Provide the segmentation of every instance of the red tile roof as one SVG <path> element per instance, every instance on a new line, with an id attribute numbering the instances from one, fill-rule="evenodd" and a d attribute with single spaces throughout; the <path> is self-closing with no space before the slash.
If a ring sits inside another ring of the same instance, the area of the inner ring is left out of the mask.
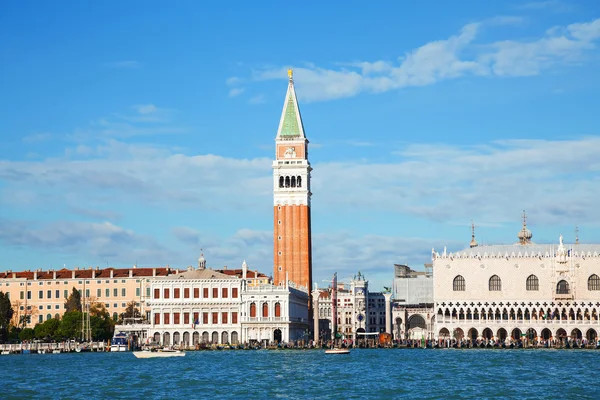
<path id="1" fill-rule="evenodd" d="M 92 270 L 92 268 L 71 270 L 65 268 L 55 271 L 51 270 L 41 271 L 37 271 L 37 280 L 50 280 L 54 279 L 54 272 L 57 280 L 73 278 L 73 271 L 75 274 L 74 279 L 92 279 L 92 273 L 95 272 L 94 279 L 109 279 L 112 271 L 113 273 L 113 278 L 128 278 L 131 270 L 132 277 L 152 277 L 155 272 L 155 276 L 166 276 L 176 271 L 168 267 L 160 267 L 156 268 L 121 268 L 123 269 L 112 268 L 98 269 Z M 35 271 L 27 271 L 18 271 L 12 272 L 6 271 L 0 273 L 0 279 L 8 279 L 12 278 L 14 273 L 16 278 L 34 280 Z"/>

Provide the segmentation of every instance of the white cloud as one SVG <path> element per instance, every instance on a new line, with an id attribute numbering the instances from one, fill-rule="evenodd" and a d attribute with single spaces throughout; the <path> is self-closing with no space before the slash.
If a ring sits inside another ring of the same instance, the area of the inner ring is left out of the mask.
<path id="1" fill-rule="evenodd" d="M 242 83 L 242 79 L 241 79 L 238 77 L 231 77 L 226 80 L 226 85 L 231 86 L 233 86 Z"/>
<path id="2" fill-rule="evenodd" d="M 20 220 L 10 220 L 0 219 L 0 241 L 16 247 L 69 254 L 71 256 L 78 256 L 86 262 L 98 264 L 98 260 L 107 261 L 118 261 L 131 264 L 137 259 L 154 263 L 166 263 L 173 256 L 172 252 L 161 245 L 151 237 L 137 234 L 132 231 L 113 224 L 109 222 L 97 223 L 66 221 L 55 221 L 42 223 Z"/>
<path id="3" fill-rule="evenodd" d="M 239 95 L 244 92 L 245 89 L 243 88 L 232 88 L 229 92 L 229 96 L 231 97 L 235 97 Z"/>
<path id="4" fill-rule="evenodd" d="M 151 104 L 148 104 L 144 105 L 136 105 L 132 107 L 140 114 L 144 115 L 149 114 L 156 113 L 158 109 L 155 105 Z"/>
<path id="5" fill-rule="evenodd" d="M 459 33 L 447 39 L 430 42 L 399 57 L 396 62 L 382 60 L 339 63 L 340 68 L 332 69 L 311 65 L 293 69 L 299 89 L 298 94 L 304 101 L 318 101 L 355 96 L 363 92 L 377 93 L 406 87 L 430 85 L 445 80 L 454 79 L 466 76 L 527 76 L 540 74 L 543 70 L 560 65 L 568 65 L 582 62 L 584 55 L 596 47 L 595 41 L 600 37 L 600 18 L 589 22 L 572 24 L 566 27 L 556 27 L 547 31 L 539 39 L 529 40 L 506 40 L 487 43 L 476 43 L 479 32 L 484 28 L 507 25 L 517 25 L 523 23 L 524 18 L 509 16 L 500 16 L 464 26 Z M 288 66 L 260 69 L 252 72 L 252 80 L 257 81 L 286 78 Z"/>

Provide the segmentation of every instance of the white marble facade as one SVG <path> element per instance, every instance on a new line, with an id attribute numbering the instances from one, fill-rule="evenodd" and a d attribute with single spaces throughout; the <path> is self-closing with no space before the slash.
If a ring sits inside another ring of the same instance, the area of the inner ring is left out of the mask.
<path id="1" fill-rule="evenodd" d="M 265 284 L 254 286 L 248 285 L 244 277 L 231 276 L 209 269 L 200 268 L 196 270 L 190 267 L 189 271 L 150 281 L 151 297 L 147 304 L 150 309 L 150 325 L 146 328 L 148 340 L 164 345 L 191 346 L 198 344 L 235 344 L 250 343 L 254 341 L 267 343 L 299 340 L 308 330 L 308 294 L 306 289 L 296 287 L 291 284 L 280 286 Z M 247 271 L 245 262 L 242 270 Z"/>
<path id="2" fill-rule="evenodd" d="M 513 245 L 494 245 L 478 246 L 474 240 L 470 248 L 454 253 L 448 253 L 444 250 L 441 255 L 433 250 L 433 289 L 435 304 L 435 323 L 434 334 L 436 338 L 463 338 L 473 340 L 515 340 L 525 337 L 532 340 L 554 340 L 579 339 L 596 340 L 600 331 L 600 276 L 600 245 L 586 244 L 565 244 L 561 235 L 556 244 L 538 245 L 530 241 L 532 236 L 525 224 L 519 234 L 519 242 Z"/>

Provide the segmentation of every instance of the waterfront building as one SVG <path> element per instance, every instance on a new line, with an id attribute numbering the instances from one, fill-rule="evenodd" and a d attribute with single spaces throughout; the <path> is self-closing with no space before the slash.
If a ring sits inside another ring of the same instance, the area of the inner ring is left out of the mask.
<path id="1" fill-rule="evenodd" d="M 164 276 L 176 271 L 168 267 L 152 268 L 134 268 L 119 269 L 115 268 L 82 268 L 76 267 L 71 270 L 65 268 L 58 270 L 40 270 L 15 272 L 9 271 L 0 274 L 0 290 L 8 294 L 13 306 L 15 324 L 21 327 L 34 327 L 37 323 L 41 323 L 52 318 L 60 318 L 64 314 L 66 300 L 74 288 L 80 292 L 82 300 L 90 303 L 101 302 L 116 321 L 119 315 L 125 312 L 128 303 L 134 301 L 139 309 L 143 312 L 146 300 L 149 295 L 149 280 L 155 277 Z"/>
<path id="2" fill-rule="evenodd" d="M 198 344 L 223 344 L 289 342 L 303 339 L 308 330 L 308 291 L 290 282 L 279 285 L 268 283 L 257 284 L 255 277 L 265 276 L 255 271 L 249 279 L 250 272 L 245 261 L 241 270 L 241 276 L 225 272 L 230 270 L 219 271 L 200 267 L 196 269 L 189 267 L 187 271 L 151 280 L 151 299 L 147 302 L 152 311 L 149 323 L 144 327 L 148 340 L 165 345 L 194 346 Z M 138 331 L 139 327 L 118 326 L 115 330 L 128 331 Z"/>
<path id="3" fill-rule="evenodd" d="M 276 154 L 272 165 L 273 171 L 274 199 L 274 283 L 282 287 L 288 279 L 298 285 L 308 288 L 312 287 L 311 201 L 310 181 L 312 169 L 308 160 L 308 146 L 309 142 L 305 135 L 303 124 L 296 96 L 292 72 L 288 70 L 289 78 L 288 87 L 276 137 Z"/>
<path id="4" fill-rule="evenodd" d="M 432 268 L 432 264 L 425 264 L 425 271 L 417 271 L 413 270 L 406 265 L 396 264 L 394 266 L 392 314 L 392 331 L 394 339 L 429 339 L 433 338 L 433 330 L 435 321 L 434 314 L 433 279 Z"/>
<path id="5" fill-rule="evenodd" d="M 471 245 L 466 249 L 452 253 L 432 251 L 433 265 L 433 289 L 435 305 L 435 337 L 474 340 L 501 340 L 526 338 L 530 340 L 564 339 L 595 341 L 600 331 L 600 279 L 598 272 L 600 265 L 600 244 L 580 244 L 578 238 L 572 244 L 564 244 L 562 234 L 555 244 L 536 244 L 532 242 L 533 235 L 527 227 L 525 213 L 522 228 L 518 233 L 518 242 L 511 245 L 490 245 L 478 246 L 473 233 Z"/>
<path id="6" fill-rule="evenodd" d="M 369 292 L 368 282 L 359 271 L 348 283 L 338 283 L 337 288 L 337 331 L 345 338 L 356 341 L 364 338 L 366 334 L 371 334 L 387 332 L 391 334 L 391 323 L 388 327 L 388 321 L 391 321 L 390 310 L 391 293 Z M 331 336 L 333 308 L 332 304 L 331 288 L 327 290 L 316 289 L 313 293 L 313 307 L 315 311 L 315 321 L 314 325 L 319 327 L 315 334 L 314 340 L 328 340 Z"/>

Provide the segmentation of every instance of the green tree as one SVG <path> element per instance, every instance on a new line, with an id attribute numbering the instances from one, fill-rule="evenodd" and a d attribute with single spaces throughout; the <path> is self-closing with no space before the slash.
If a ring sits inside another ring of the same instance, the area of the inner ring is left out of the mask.
<path id="1" fill-rule="evenodd" d="M 54 339 L 59 339 L 57 335 L 60 325 L 60 320 L 55 318 L 50 318 L 52 319 L 47 320 L 41 324 L 36 325 L 35 330 L 35 337 L 39 339 L 45 340 Z"/>
<path id="2" fill-rule="evenodd" d="M 19 339 L 20 341 L 31 340 L 34 338 L 34 329 L 30 328 L 23 328 L 19 334 Z"/>
<path id="3" fill-rule="evenodd" d="M 107 312 L 106 316 L 90 316 L 90 322 L 92 330 L 92 338 L 95 340 L 109 340 L 113 337 L 115 323 Z"/>
<path id="4" fill-rule="evenodd" d="M 82 310 L 81 294 L 80 293 L 74 286 L 73 289 L 70 295 L 67 299 L 65 303 L 65 309 L 66 309 L 65 313 L 67 313 L 75 311 L 81 312 Z"/>
<path id="5" fill-rule="evenodd" d="M 8 338 L 8 331 L 10 323 L 12 317 L 14 312 L 8 293 L 0 292 L 0 342 L 5 342 Z"/>
<path id="6" fill-rule="evenodd" d="M 108 340 L 112 338 L 114 331 L 115 321 L 111 318 L 110 314 L 106 309 L 104 303 L 95 302 L 90 305 L 90 322 L 92 329 L 92 338 L 95 340 Z"/>
<path id="7" fill-rule="evenodd" d="M 73 339 L 81 336 L 82 313 L 78 311 L 72 311 L 65 313 L 60 321 L 59 329 L 56 333 L 58 339 Z"/>

